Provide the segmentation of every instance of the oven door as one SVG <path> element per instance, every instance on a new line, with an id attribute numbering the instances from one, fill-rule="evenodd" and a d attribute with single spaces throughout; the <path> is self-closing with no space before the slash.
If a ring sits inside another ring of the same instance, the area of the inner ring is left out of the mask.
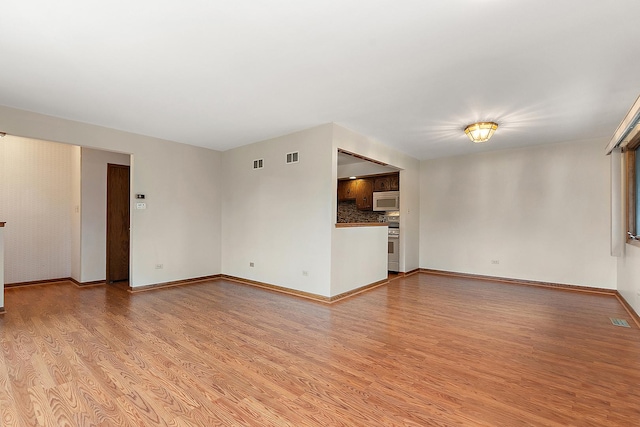
<path id="1" fill-rule="evenodd" d="M 397 272 L 399 271 L 399 235 L 388 235 L 388 271 Z"/>

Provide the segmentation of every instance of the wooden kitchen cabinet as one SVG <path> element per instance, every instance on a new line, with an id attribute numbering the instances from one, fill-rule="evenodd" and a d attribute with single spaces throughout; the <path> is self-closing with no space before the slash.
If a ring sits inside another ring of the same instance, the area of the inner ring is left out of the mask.
<path id="1" fill-rule="evenodd" d="M 374 192 L 391 191 L 399 191 L 399 173 L 392 173 L 394 174 L 383 175 L 374 177 Z"/>
<path id="2" fill-rule="evenodd" d="M 382 175 L 350 180 L 338 180 L 337 197 L 339 202 L 356 200 L 356 207 L 360 210 L 373 210 L 373 192 L 388 191 L 399 191 L 399 173 Z"/>
<path id="3" fill-rule="evenodd" d="M 391 178 L 388 176 L 383 176 L 381 177 L 376 177 L 374 181 L 374 191 L 379 192 L 386 191 L 390 191 Z"/>
<path id="4" fill-rule="evenodd" d="M 357 184 L 357 180 L 342 180 L 338 182 L 338 191 L 337 189 L 338 197 L 338 201 L 356 200 Z"/>
<path id="5" fill-rule="evenodd" d="M 373 210 L 373 194 L 374 180 L 366 178 L 368 179 L 360 179 L 354 180 L 357 182 L 356 199 L 356 207 L 360 210 Z"/>
<path id="6" fill-rule="evenodd" d="M 390 191 L 399 191 L 399 173 L 397 173 L 390 176 Z"/>

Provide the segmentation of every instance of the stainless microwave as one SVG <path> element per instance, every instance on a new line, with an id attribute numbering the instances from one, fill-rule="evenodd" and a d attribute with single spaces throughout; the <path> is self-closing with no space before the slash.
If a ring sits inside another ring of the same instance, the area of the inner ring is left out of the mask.
<path id="1" fill-rule="evenodd" d="M 373 192 L 373 211 L 395 211 L 399 210 L 399 191 L 389 191 L 385 192 Z"/>

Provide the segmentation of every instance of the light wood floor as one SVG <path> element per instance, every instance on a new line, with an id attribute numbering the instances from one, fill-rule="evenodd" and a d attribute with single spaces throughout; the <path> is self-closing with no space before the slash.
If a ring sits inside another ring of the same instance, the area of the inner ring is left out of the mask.
<path id="1" fill-rule="evenodd" d="M 66 283 L 6 290 L 6 315 L 0 317 L 0 413 L 2 426 L 359 426 L 640 426 L 640 331 L 614 296 L 580 293 L 420 274 L 401 279 L 332 305 L 328 305 L 230 282 L 218 281 L 132 294 L 114 287 L 79 288 Z M 613 327 L 608 317 L 626 318 L 632 328 Z"/>

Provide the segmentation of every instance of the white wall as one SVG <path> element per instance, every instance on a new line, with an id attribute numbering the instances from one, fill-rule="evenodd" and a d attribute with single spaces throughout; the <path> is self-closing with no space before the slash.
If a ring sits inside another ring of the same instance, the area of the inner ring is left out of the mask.
<path id="1" fill-rule="evenodd" d="M 4 227 L 0 227 L 0 312 L 4 307 L 4 286 L 5 282 L 4 277 L 5 277 L 4 272 Z"/>
<path id="2" fill-rule="evenodd" d="M 147 210 L 132 211 L 132 287 L 223 273 L 326 296 L 347 292 L 360 278 L 346 279 L 350 273 L 341 266 L 341 236 L 335 237 L 337 149 L 342 148 L 401 168 L 401 271 L 409 271 L 419 267 L 615 289 L 617 273 L 619 289 L 636 307 L 639 277 L 637 247 L 627 248 L 627 257 L 618 263 L 609 256 L 609 178 L 608 159 L 602 155 L 602 141 L 588 141 L 489 153 L 421 162 L 338 125 L 330 124 L 221 153 L 210 150 L 8 108 L 0 106 L 0 129 L 11 134 L 0 141 L 3 145 L 16 135 L 132 154 L 132 193 L 146 193 Z M 65 194 L 53 201 L 57 208 L 66 209 L 66 220 L 54 221 L 48 216 L 47 229 L 38 234 L 38 245 L 50 238 L 51 222 L 57 222 L 56 232 L 65 232 L 66 246 L 52 253 L 66 257 L 59 272 L 40 268 L 38 275 L 7 273 L 8 282 L 70 276 L 72 272 L 72 234 L 75 203 L 72 186 L 74 166 L 73 147 L 68 147 L 69 154 L 55 161 L 70 172 L 64 180 Z M 5 232 L 8 247 L 12 227 L 20 227 L 20 220 L 7 215 L 5 205 L 0 205 L 0 220 L 8 222 Z M 284 153 L 300 150 L 300 164 L 285 165 Z M 265 158 L 265 170 L 252 171 L 250 162 L 257 158 Z M 8 183 L 8 167 L 0 169 L 3 189 Z M 15 184 L 10 190 L 27 197 L 29 189 L 18 191 Z M 8 260 L 8 264 L 24 266 L 29 262 Z M 154 269 L 157 263 L 165 264 L 163 270 Z M 500 265 L 490 264 L 491 259 L 500 259 Z M 7 165 L 4 145 L 2 165 Z M 27 207 L 27 213 L 39 210 Z"/>
<path id="3" fill-rule="evenodd" d="M 130 155 L 88 148 L 82 148 L 82 155 L 81 162 L 82 166 L 81 177 L 82 196 L 81 201 L 82 232 L 81 243 L 81 275 L 80 282 L 105 281 L 106 273 L 106 201 L 107 179 L 107 164 L 130 165 Z"/>
<path id="4" fill-rule="evenodd" d="M 230 150 L 223 154 L 225 185 L 223 204 L 223 257 L 222 268 L 224 274 L 324 296 L 333 296 L 386 278 L 387 262 L 386 228 L 364 229 L 335 229 L 337 180 L 337 149 L 341 148 L 410 170 L 404 182 L 401 174 L 401 191 L 406 191 L 406 222 L 410 228 L 404 232 L 417 236 L 418 222 L 418 180 L 419 162 L 363 136 L 332 123 L 307 130 Z M 418 267 L 418 240 L 407 237 L 410 256 L 405 257 L 412 269 Z M 300 151 L 300 164 L 285 165 L 285 154 L 292 151 Z M 252 161 L 264 157 L 264 170 L 252 170 Z M 350 262 L 346 263 L 343 257 L 353 251 L 372 256 L 350 256 Z"/>
<path id="5" fill-rule="evenodd" d="M 386 279 L 388 274 L 388 244 L 388 228 L 384 226 L 374 226 L 372 227 L 351 227 L 334 229 L 332 238 L 331 295 L 334 296 Z"/>
<path id="6" fill-rule="evenodd" d="M 324 125 L 307 130 L 230 150 L 223 153 L 224 194 L 222 224 L 223 234 L 222 238 L 224 250 L 222 260 L 222 269 L 224 274 L 324 296 L 330 296 L 331 250 L 331 230 L 335 221 L 336 211 L 332 201 L 336 199 L 336 182 L 332 180 L 331 125 Z M 285 153 L 299 151 L 299 163 L 286 165 Z M 252 170 L 253 159 L 264 158 L 264 169 Z M 249 266 L 250 261 L 254 263 L 254 267 Z"/>
<path id="7" fill-rule="evenodd" d="M 132 287 L 223 273 L 331 297 L 331 243 L 336 211 L 336 149 L 340 147 L 402 168 L 419 170 L 416 160 L 355 133 L 331 124 L 232 150 L 224 153 L 0 106 L 0 128 L 9 134 L 103 150 L 131 153 L 132 193 L 146 193 L 147 210 L 132 210 L 131 235 L 131 282 Z M 401 174 L 405 228 L 402 233 L 417 234 L 417 221 L 410 217 L 418 212 L 417 180 L 403 179 L 404 169 Z M 418 246 L 412 247 L 410 236 L 405 239 L 406 251 L 401 246 L 401 268 L 418 268 Z M 300 163 L 293 165 L 284 164 L 284 153 L 296 150 L 300 151 Z M 254 158 L 265 158 L 265 169 L 256 173 L 250 167 Z M 164 269 L 155 269 L 155 264 L 164 264 Z M 249 261 L 256 263 L 249 271 Z M 221 161 L 224 156 L 224 175 Z M 222 210 L 224 188 L 224 215 Z M 225 246 L 224 258 L 221 248 Z"/>
<path id="8" fill-rule="evenodd" d="M 407 273 L 420 268 L 419 263 L 420 243 L 419 239 L 420 221 L 420 187 L 418 162 L 416 159 L 414 168 L 414 162 L 408 162 L 408 167 L 401 171 L 400 176 L 400 192 L 401 220 L 400 237 L 401 241 L 400 248 L 400 270 Z"/>
<path id="9" fill-rule="evenodd" d="M 617 270 L 618 276 L 618 291 L 639 315 L 640 313 L 640 247 L 627 244 L 625 248 L 625 256 L 618 258 Z"/>
<path id="10" fill-rule="evenodd" d="M 131 190 L 132 194 L 145 193 L 146 210 L 131 209 L 136 230 L 132 237 L 134 274 L 145 274 L 149 283 L 159 283 L 193 277 L 201 277 L 221 273 L 221 187 L 226 184 L 221 175 L 220 152 L 181 144 L 167 144 L 161 148 L 150 146 L 136 150 L 132 158 L 132 167 L 135 181 Z M 163 270 L 155 269 L 155 264 L 163 264 Z M 138 174 L 141 167 L 145 173 Z"/>
<path id="11" fill-rule="evenodd" d="M 82 225 L 81 216 L 81 147 L 77 146 L 71 146 L 72 154 L 71 183 L 72 189 L 71 212 L 70 210 L 71 218 L 71 277 L 80 283 L 81 280 L 81 237 L 82 233 L 81 229 Z"/>
<path id="12" fill-rule="evenodd" d="M 333 123 L 333 132 L 334 168 L 333 173 L 334 195 L 337 190 L 337 168 L 336 164 L 337 150 L 341 149 L 383 162 L 401 169 L 400 174 L 400 214 L 401 218 L 400 227 L 400 270 L 407 273 L 419 267 L 419 241 L 418 237 L 420 224 L 419 177 L 420 164 L 418 160 L 403 153 L 384 145 L 379 142 Z M 332 200 L 335 212 L 337 201 L 336 196 Z"/>
<path id="13" fill-rule="evenodd" d="M 131 278 L 130 285 L 134 287 L 164 282 L 217 274 L 221 272 L 220 259 L 221 189 L 220 161 L 221 153 L 211 150 L 158 139 L 0 106 L 0 129 L 10 135 L 18 135 L 30 138 L 133 154 L 131 194 L 144 193 L 148 195 L 147 210 L 133 211 L 131 226 Z M 156 263 L 164 263 L 164 269 L 155 269 Z M 8 222 L 6 231 L 12 225 Z M 63 276 L 69 277 L 70 271 Z"/>
<path id="14" fill-rule="evenodd" d="M 603 140 L 594 140 L 534 147 L 423 161 L 420 176 L 421 223 L 420 234 L 420 264 L 421 268 L 612 289 L 616 289 L 616 259 L 610 256 L 609 175 L 609 159 L 603 155 Z M 498 260 L 499 264 L 492 264 L 491 260 Z"/>
<path id="15" fill-rule="evenodd" d="M 347 178 L 353 176 L 359 177 L 368 175 L 372 175 L 397 172 L 397 168 L 381 165 L 363 160 L 361 163 L 352 163 L 344 165 L 339 165 L 337 169 L 337 178 Z"/>
<path id="16" fill-rule="evenodd" d="M 0 183 L 0 218 L 8 223 L 5 232 L 5 282 L 11 283 L 71 277 L 73 188 L 72 182 L 74 159 L 74 148 L 68 145 L 51 143 L 8 135 L 0 140 L 2 179 Z"/>

